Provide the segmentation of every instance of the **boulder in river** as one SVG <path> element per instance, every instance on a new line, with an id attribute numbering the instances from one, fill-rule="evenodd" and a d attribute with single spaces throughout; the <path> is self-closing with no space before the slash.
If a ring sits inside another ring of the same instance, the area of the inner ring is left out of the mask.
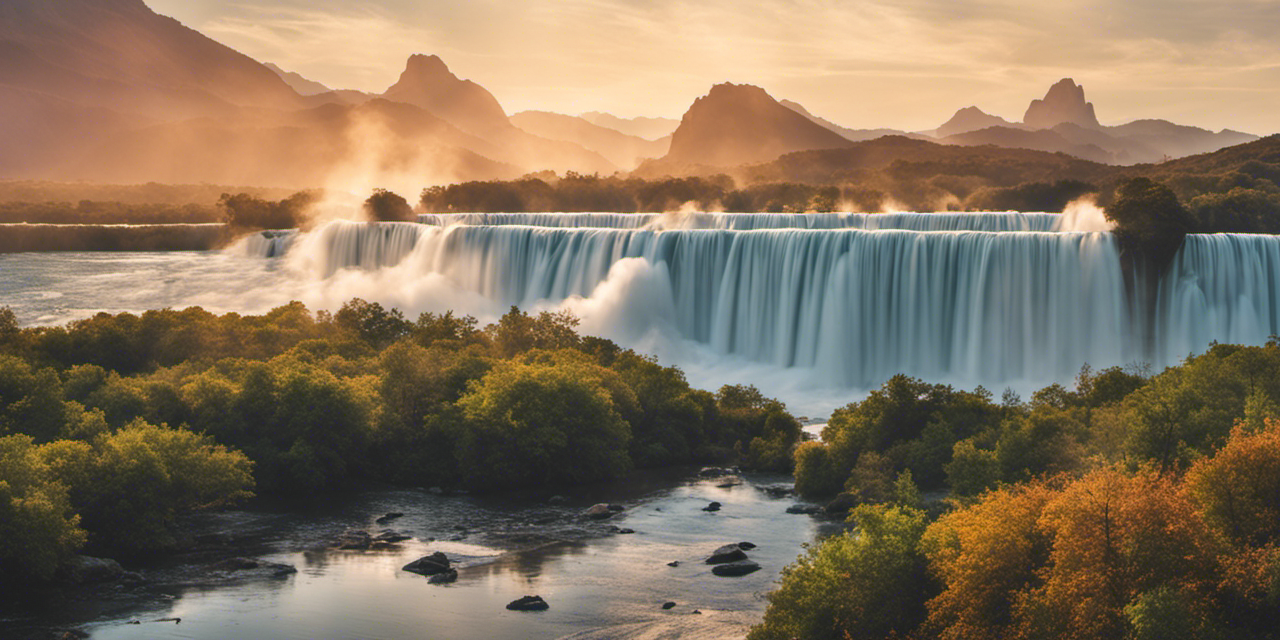
<path id="1" fill-rule="evenodd" d="M 359 530 L 346 531 L 338 538 L 335 547 L 340 550 L 367 550 L 373 545 L 373 539 L 367 531 Z"/>
<path id="2" fill-rule="evenodd" d="M 585 516 L 592 519 L 599 520 L 607 519 L 611 517 L 615 514 L 615 511 L 611 510 L 609 505 L 605 503 L 599 503 L 587 509 L 584 513 Z"/>
<path id="3" fill-rule="evenodd" d="M 222 560 L 210 566 L 211 569 L 228 572 L 253 572 L 254 576 L 277 578 L 283 578 L 297 573 L 297 569 L 293 565 L 269 562 L 248 558 L 236 557 Z"/>
<path id="4" fill-rule="evenodd" d="M 761 566 L 753 561 L 747 560 L 740 560 L 715 566 L 712 570 L 715 575 L 725 577 L 732 577 L 743 576 L 752 573 L 761 569 Z"/>
<path id="5" fill-rule="evenodd" d="M 737 546 L 745 551 L 749 551 L 758 547 L 753 543 L 745 541 L 737 543 Z"/>
<path id="6" fill-rule="evenodd" d="M 113 581 L 118 579 L 124 574 L 124 570 L 118 562 L 112 559 L 78 555 L 67 562 L 64 568 L 66 580 L 74 584 L 82 584 Z"/>
<path id="7" fill-rule="evenodd" d="M 212 569 L 223 571 L 240 571 L 256 569 L 261 565 L 257 560 L 240 557 L 234 557 L 228 558 L 211 565 Z"/>
<path id="8" fill-rule="evenodd" d="M 720 510 L 722 506 L 720 502 L 712 501 L 708 505 L 701 510 L 711 512 L 715 512 Z"/>
<path id="9" fill-rule="evenodd" d="M 396 544 L 411 539 L 411 536 L 397 531 L 389 530 L 382 532 L 374 538 L 374 543 L 379 543 Z"/>
<path id="10" fill-rule="evenodd" d="M 378 524 L 385 524 L 400 518 L 404 516 L 404 514 L 399 512 L 392 512 L 384 515 L 376 519 L 375 522 Z"/>
<path id="11" fill-rule="evenodd" d="M 674 608 L 678 604 L 670 601 L 663 603 L 662 608 L 664 610 L 668 610 Z"/>
<path id="12" fill-rule="evenodd" d="M 823 509 L 816 505 L 795 504 L 787 508 L 786 513 L 791 514 L 812 515 L 821 513 Z"/>
<path id="13" fill-rule="evenodd" d="M 428 579 L 429 584 L 446 584 L 455 582 L 458 577 L 458 573 L 456 569 L 451 568 L 444 572 L 431 575 Z"/>
<path id="14" fill-rule="evenodd" d="M 736 544 L 728 544 L 718 548 L 709 556 L 705 560 L 705 564 L 719 564 L 735 562 L 747 559 L 747 554 Z"/>
<path id="15" fill-rule="evenodd" d="M 441 552 L 436 552 L 428 556 L 425 556 L 405 565 L 402 570 L 415 573 L 426 576 L 432 576 L 438 574 L 447 572 L 451 570 L 451 564 L 447 556 Z"/>
<path id="16" fill-rule="evenodd" d="M 540 596 L 535 595 L 533 596 L 525 596 L 506 605 L 506 609 L 516 611 L 543 611 L 549 609 L 549 604 Z"/>
<path id="17" fill-rule="evenodd" d="M 667 566 L 672 567 L 679 567 L 681 564 L 681 562 L 677 560 L 676 561 L 672 561 L 668 563 L 667 562 Z"/>

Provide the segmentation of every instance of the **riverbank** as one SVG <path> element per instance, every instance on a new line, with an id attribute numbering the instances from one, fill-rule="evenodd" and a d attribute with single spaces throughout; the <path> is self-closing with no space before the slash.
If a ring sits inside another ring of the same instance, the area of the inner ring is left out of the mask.
<path id="1" fill-rule="evenodd" d="M 235 237 L 227 225 L 217 223 L 199 224 L 113 225 L 46 224 L 0 224 L 0 253 L 84 251 L 204 251 L 225 247 Z"/>
<path id="2" fill-rule="evenodd" d="M 844 525 L 785 512 L 793 503 L 788 475 L 708 473 L 685 469 L 635 474 L 624 481 L 583 487 L 561 495 L 511 493 L 494 496 L 444 495 L 420 490 L 378 490 L 339 495 L 285 509 L 261 509 L 205 514 L 187 521 L 184 532 L 201 544 L 152 566 L 126 566 L 144 579 L 134 587 L 110 586 L 74 594 L 40 612 L 4 615 L 0 635 L 36 638 L 51 629 L 79 629 L 95 639 L 171 638 L 224 639 L 230 629 L 243 638 L 418 638 L 426 628 L 439 638 L 486 638 L 635 637 L 640 629 L 676 628 L 710 638 L 738 638 L 764 611 L 763 597 L 786 566 L 813 540 Z M 758 546 L 747 553 L 762 569 L 745 577 L 727 578 L 714 575 L 703 559 L 720 545 L 748 541 Z M 406 563 L 440 550 L 459 572 L 456 583 L 441 585 L 401 569 Z M 387 528 L 410 538 L 382 548 L 338 549 L 345 533 L 364 531 L 377 535 Z M 226 560 L 238 557 L 296 567 L 297 574 L 228 570 Z M 538 613 L 507 612 L 504 605 L 524 595 L 542 595 L 551 609 Z M 625 509 L 608 519 L 594 520 L 583 513 L 596 503 L 618 504 Z M 719 511 L 703 511 L 713 501 L 722 503 Z M 379 523 L 378 519 L 397 512 L 405 515 Z"/>

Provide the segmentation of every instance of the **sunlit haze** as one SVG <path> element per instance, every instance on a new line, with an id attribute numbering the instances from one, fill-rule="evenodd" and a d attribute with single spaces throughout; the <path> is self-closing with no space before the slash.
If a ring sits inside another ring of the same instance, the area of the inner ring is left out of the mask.
<path id="1" fill-rule="evenodd" d="M 571 113 L 598 109 L 624 115 L 679 116 L 710 84 L 727 80 L 762 85 L 778 97 L 799 101 L 815 113 L 853 128 L 890 127 L 914 130 L 934 128 L 959 108 L 973 104 L 1012 120 L 1020 120 L 1028 101 L 1061 77 L 1071 76 L 1086 87 L 1104 125 L 1158 117 L 1213 129 L 1228 127 L 1263 135 L 1280 129 L 1280 51 L 1273 42 L 1280 25 L 1280 3 L 1275 0 L 1092 0 L 1076 1 L 872 0 L 860 3 L 825 0 L 763 0 L 748 7 L 728 0 L 474 0 L 467 2 L 384 0 L 379 2 L 278 0 L 252 3 L 223 0 L 149 0 L 150 6 L 257 59 L 274 62 L 332 87 L 381 92 L 395 81 L 409 53 L 438 53 L 460 77 L 471 78 L 493 91 L 509 112 L 540 109 Z"/>

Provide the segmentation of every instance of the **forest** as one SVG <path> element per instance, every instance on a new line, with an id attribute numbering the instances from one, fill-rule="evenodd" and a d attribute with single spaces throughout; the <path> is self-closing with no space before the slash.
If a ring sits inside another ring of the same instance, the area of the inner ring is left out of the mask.
<path id="1" fill-rule="evenodd" d="M 298 497 L 378 483 L 475 491 L 564 486 L 615 479 L 635 468 L 735 461 L 748 468 L 788 471 L 801 426 L 782 406 L 750 387 L 724 387 L 716 394 L 691 388 L 681 372 L 605 340 L 578 336 L 573 316 L 548 313 L 531 316 L 515 309 L 490 326 L 480 327 L 474 318 L 426 314 L 411 322 L 399 312 L 356 299 L 334 313 L 312 312 L 296 302 L 260 316 L 214 315 L 197 308 L 96 316 L 61 327 L 20 328 L 12 311 L 0 307 L 0 583 L 52 580 L 65 561 L 80 552 L 126 558 L 173 549 L 181 543 L 177 527 L 181 514 L 262 497 Z"/>
<path id="2" fill-rule="evenodd" d="M 835 411 L 819 442 L 802 443 L 796 451 L 796 490 L 853 522 L 855 531 L 823 540 L 785 571 L 762 624 L 752 631 L 751 640 L 794 638 L 1270 638 L 1280 620 L 1280 413 L 1280 342 L 1260 347 L 1220 345 L 1155 375 L 1141 369 L 1082 370 L 1072 390 L 1056 384 L 1038 391 L 1026 402 L 1008 390 L 998 402 L 987 390 L 960 391 L 898 375 L 865 399 Z"/>

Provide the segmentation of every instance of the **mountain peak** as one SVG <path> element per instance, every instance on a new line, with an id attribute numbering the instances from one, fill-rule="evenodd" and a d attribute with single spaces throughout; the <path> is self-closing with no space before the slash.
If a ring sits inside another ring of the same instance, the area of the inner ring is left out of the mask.
<path id="1" fill-rule="evenodd" d="M 481 86 L 469 80 L 462 80 L 450 71 L 441 58 L 435 55 L 415 54 L 409 58 L 400 79 L 384 93 L 383 97 L 391 101 L 412 104 L 428 111 L 471 133 L 484 137 L 498 130 L 503 130 L 511 126 L 506 114 L 494 96 Z"/>
<path id="2" fill-rule="evenodd" d="M 442 59 L 438 55 L 412 54 L 408 60 L 404 74 L 408 74 L 424 76 L 448 76 L 456 79 Z"/>
<path id="3" fill-rule="evenodd" d="M 1034 128 L 1046 129 L 1067 122 L 1090 128 L 1100 128 L 1092 103 L 1086 101 L 1083 86 L 1076 84 L 1072 78 L 1064 78 L 1052 86 L 1042 100 L 1033 100 L 1024 117 L 1024 123 Z"/>
<path id="4" fill-rule="evenodd" d="M 779 103 L 762 88 L 752 85 L 723 83 L 714 86 L 706 96 L 698 98 L 684 116 L 680 125 L 673 135 L 671 150 L 665 160 L 678 164 L 718 166 L 734 166 L 746 163 L 772 160 L 783 154 L 802 150 L 845 147 L 851 144 L 848 140 Z"/>
<path id="5" fill-rule="evenodd" d="M 1012 124 L 1000 117 L 988 114 L 975 106 L 970 106 L 958 110 L 953 117 L 936 130 L 937 137 L 941 138 L 985 129 L 996 126 L 1008 127 Z"/>

